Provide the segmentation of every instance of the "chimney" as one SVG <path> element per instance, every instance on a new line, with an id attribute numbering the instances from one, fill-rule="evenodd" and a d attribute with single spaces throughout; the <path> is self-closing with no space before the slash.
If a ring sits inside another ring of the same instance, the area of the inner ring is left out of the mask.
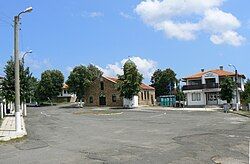
<path id="1" fill-rule="evenodd" d="M 201 71 L 202 72 L 206 71 L 202 68 Z"/>
<path id="2" fill-rule="evenodd" d="M 219 70 L 223 70 L 223 66 L 218 67 L 221 69 Z"/>

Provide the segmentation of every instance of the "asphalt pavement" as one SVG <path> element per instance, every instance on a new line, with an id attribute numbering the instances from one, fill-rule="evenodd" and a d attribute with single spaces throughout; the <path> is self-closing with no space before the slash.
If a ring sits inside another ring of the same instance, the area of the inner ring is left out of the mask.
<path id="1" fill-rule="evenodd" d="M 100 108 L 96 111 L 92 112 L 93 109 L 85 109 L 74 108 L 67 106 L 61 106 L 59 107 L 48 107 L 28 108 L 28 116 L 25 120 L 28 137 L 22 140 L 5 143 L 0 143 L 0 164 L 10 164 L 14 163 L 27 164 L 42 163 L 55 164 L 109 163 L 155 163 L 159 164 L 172 163 L 188 163 L 192 164 L 201 163 L 249 163 L 250 122 L 249 118 L 230 113 L 226 114 L 218 111 L 200 111 L 156 110 L 152 109 L 140 110 L 128 110 L 114 109 L 110 111 L 104 111 Z"/>

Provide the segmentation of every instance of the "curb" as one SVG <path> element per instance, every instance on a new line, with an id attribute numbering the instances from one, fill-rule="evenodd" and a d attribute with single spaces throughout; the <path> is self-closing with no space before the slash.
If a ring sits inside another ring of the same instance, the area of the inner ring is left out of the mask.
<path id="1" fill-rule="evenodd" d="M 243 114 L 231 111 L 228 112 L 234 114 L 239 115 L 250 118 L 250 116 Z"/>
<path id="2" fill-rule="evenodd" d="M 5 136 L 0 136 L 0 142 L 5 142 L 15 139 L 19 139 L 24 137 L 27 136 L 27 132 L 25 127 L 24 118 L 22 118 L 22 130 L 19 132 L 17 132 L 11 135 Z"/>
<path id="3" fill-rule="evenodd" d="M 15 139 L 17 139 L 25 137 L 27 134 L 27 132 L 26 131 L 22 131 L 18 133 L 10 136 L 4 137 L 0 137 L 0 142 L 5 142 Z"/>

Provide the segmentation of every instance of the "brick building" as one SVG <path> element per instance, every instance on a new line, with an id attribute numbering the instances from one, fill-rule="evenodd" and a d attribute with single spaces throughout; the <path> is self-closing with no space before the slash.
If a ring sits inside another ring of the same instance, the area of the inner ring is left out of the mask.
<path id="1" fill-rule="evenodd" d="M 86 92 L 85 96 L 84 97 L 84 101 L 86 106 L 123 106 L 123 99 L 120 95 L 119 91 L 116 89 L 115 84 L 116 84 L 118 79 L 116 78 L 102 76 L 102 77 L 96 79 Z M 139 101 L 139 105 L 154 105 L 155 97 L 155 89 L 152 87 L 145 84 L 141 84 L 141 90 L 138 95 Z"/>

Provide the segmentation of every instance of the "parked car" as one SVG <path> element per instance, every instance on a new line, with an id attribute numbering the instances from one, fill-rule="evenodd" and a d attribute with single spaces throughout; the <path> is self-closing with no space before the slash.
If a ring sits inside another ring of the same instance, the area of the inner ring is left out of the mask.
<path id="1" fill-rule="evenodd" d="M 36 102 L 30 102 L 32 103 L 27 103 L 27 107 L 39 107 L 40 105 Z"/>

